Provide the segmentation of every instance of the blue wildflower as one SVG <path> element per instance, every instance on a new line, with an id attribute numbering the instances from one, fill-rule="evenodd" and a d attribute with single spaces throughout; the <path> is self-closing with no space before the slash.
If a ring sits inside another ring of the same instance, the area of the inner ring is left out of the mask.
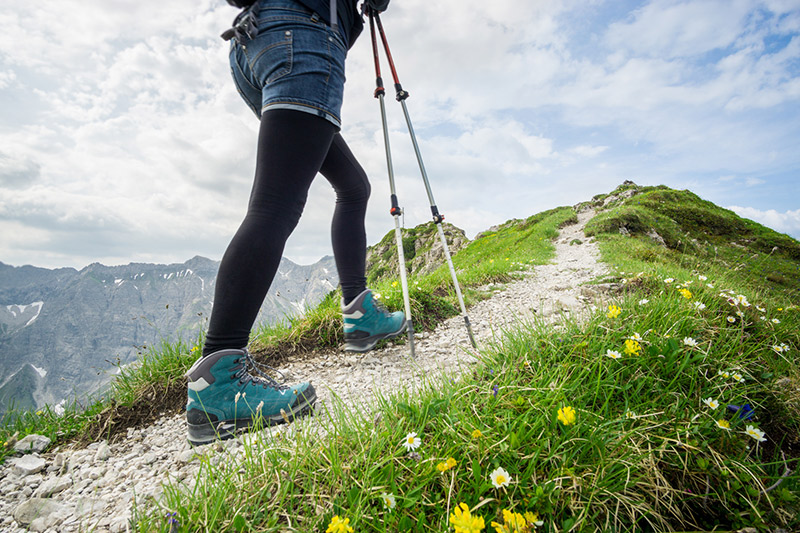
<path id="1" fill-rule="evenodd" d="M 741 406 L 730 404 L 727 407 L 729 411 L 734 412 L 734 413 L 738 412 L 740 419 L 750 420 L 754 414 L 752 407 L 748 404 L 744 404 Z"/>

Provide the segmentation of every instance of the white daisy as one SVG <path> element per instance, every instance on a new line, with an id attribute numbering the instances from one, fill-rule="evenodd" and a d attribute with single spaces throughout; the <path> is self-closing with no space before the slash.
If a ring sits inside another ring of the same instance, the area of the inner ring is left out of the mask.
<path id="1" fill-rule="evenodd" d="M 748 435 L 755 439 L 759 442 L 764 442 L 767 440 L 765 436 L 765 432 L 764 432 L 757 428 L 751 425 L 747 425 L 746 430 L 747 435 Z"/>
<path id="2" fill-rule="evenodd" d="M 707 405 L 710 409 L 714 410 L 718 408 L 719 407 L 719 403 L 715 400 L 710 397 L 703 400 L 703 403 Z"/>
<path id="3" fill-rule="evenodd" d="M 503 487 L 508 486 L 511 480 L 509 473 L 501 467 L 497 467 L 494 471 L 491 472 L 490 477 L 492 484 L 495 488 L 499 488 Z"/>
<path id="4" fill-rule="evenodd" d="M 392 510 L 396 508 L 396 500 L 394 494 L 384 492 L 381 496 L 382 501 L 385 509 Z"/>
<path id="5" fill-rule="evenodd" d="M 405 437 L 401 444 L 410 452 L 420 447 L 421 443 L 421 439 L 418 437 L 416 432 L 410 432 Z"/>

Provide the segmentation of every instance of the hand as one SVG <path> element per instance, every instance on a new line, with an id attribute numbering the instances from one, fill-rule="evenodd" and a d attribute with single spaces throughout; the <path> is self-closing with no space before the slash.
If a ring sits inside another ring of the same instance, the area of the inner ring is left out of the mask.
<path id="1" fill-rule="evenodd" d="M 362 7 L 365 13 L 369 13 L 370 11 L 374 13 L 380 13 L 386 10 L 388 6 L 390 0 L 364 0 Z"/>

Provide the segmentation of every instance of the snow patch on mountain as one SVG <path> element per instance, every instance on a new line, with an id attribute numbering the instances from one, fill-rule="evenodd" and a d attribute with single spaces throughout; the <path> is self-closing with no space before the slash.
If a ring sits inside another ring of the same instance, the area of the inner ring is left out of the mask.
<path id="1" fill-rule="evenodd" d="M 4 306 L 13 319 L 23 319 L 27 318 L 26 324 L 22 327 L 26 327 L 32 324 L 40 315 L 44 302 L 39 301 L 28 304 L 13 304 Z"/>

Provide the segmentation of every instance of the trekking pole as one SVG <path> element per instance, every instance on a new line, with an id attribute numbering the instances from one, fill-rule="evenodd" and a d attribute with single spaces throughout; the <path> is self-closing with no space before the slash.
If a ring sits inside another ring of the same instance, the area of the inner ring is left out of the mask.
<path id="1" fill-rule="evenodd" d="M 377 43 L 372 15 L 370 9 L 370 27 L 376 74 L 376 88 L 373 96 L 379 100 L 381 114 L 387 164 L 391 196 L 391 205 L 390 214 L 394 217 L 395 227 L 395 234 L 398 252 L 398 261 L 403 294 L 409 344 L 411 357 L 415 357 L 414 332 L 409 295 L 400 221 L 400 217 L 403 212 L 398 203 L 396 192 L 393 167 L 390 148 L 389 135 L 384 102 L 385 91 L 381 74 Z"/>
<path id="2" fill-rule="evenodd" d="M 449 248 L 442 226 L 444 215 L 440 214 L 433 195 L 412 124 L 406 103 L 409 93 L 403 89 L 399 80 L 379 14 L 370 11 L 370 24 L 373 40 L 373 46 L 375 53 L 376 69 L 378 64 L 377 46 L 375 39 L 373 24 L 373 17 L 378 28 L 393 78 L 396 92 L 396 100 L 401 103 L 407 125 L 430 204 L 433 219 L 442 243 L 445 256 L 451 275 L 461 312 L 464 319 L 470 342 L 474 348 L 478 348 L 476 344 L 455 269 L 452 260 Z M 383 100 L 380 101 L 383 107 Z"/>

